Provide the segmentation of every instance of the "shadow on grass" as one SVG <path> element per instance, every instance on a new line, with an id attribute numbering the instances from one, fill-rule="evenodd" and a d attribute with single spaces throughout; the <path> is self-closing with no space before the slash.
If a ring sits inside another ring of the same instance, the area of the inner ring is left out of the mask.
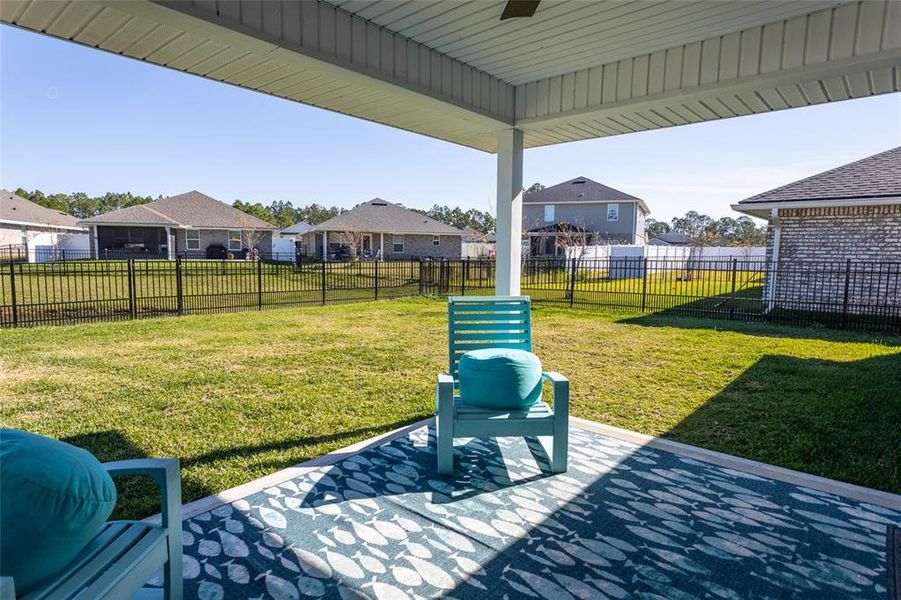
<path id="1" fill-rule="evenodd" d="M 875 339 L 889 346 L 901 346 L 901 335 L 885 331 L 838 329 L 816 324 L 798 325 L 760 320 L 741 320 L 741 316 L 733 320 L 729 320 L 727 315 L 685 314 L 690 309 L 676 308 L 638 316 L 629 316 L 618 319 L 617 323 L 636 325 L 650 327 L 672 327 L 684 329 L 710 329 L 735 332 L 762 337 L 859 342 L 871 342 Z"/>
<path id="2" fill-rule="evenodd" d="M 333 433 L 283 439 L 266 443 L 254 444 L 219 449 L 195 456 L 179 457 L 182 471 L 182 502 L 188 502 L 224 491 L 209 486 L 202 477 L 192 476 L 193 467 L 264 455 L 268 453 L 309 448 L 310 450 L 282 458 L 275 458 L 257 461 L 255 465 L 274 472 L 317 457 L 311 450 L 324 444 L 345 445 L 394 430 L 422 419 L 420 415 L 387 424 L 371 426 Z M 130 519 L 143 518 L 160 511 L 159 491 L 149 478 L 137 476 L 115 478 L 118 497 L 112 519 Z M 124 432 L 115 429 L 72 435 L 61 440 L 89 451 L 102 462 L 149 457 L 148 453 L 133 442 Z M 235 482 L 235 486 L 256 477 L 248 475 L 245 481 Z"/>
<path id="3" fill-rule="evenodd" d="M 901 493 L 901 387 L 901 352 L 857 361 L 842 362 L 777 355 L 766 355 L 663 436 L 673 440 L 746 458 L 895 493 Z"/>

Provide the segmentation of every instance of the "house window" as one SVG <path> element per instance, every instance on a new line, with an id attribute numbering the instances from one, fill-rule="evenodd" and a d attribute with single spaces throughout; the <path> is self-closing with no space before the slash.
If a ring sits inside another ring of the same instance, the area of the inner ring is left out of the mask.
<path id="1" fill-rule="evenodd" d="M 228 230 L 228 249 L 231 251 L 240 251 L 242 248 L 241 230 Z"/>
<path id="2" fill-rule="evenodd" d="M 551 204 L 544 205 L 544 221 L 549 223 L 555 221 L 555 205 Z"/>
<path id="3" fill-rule="evenodd" d="M 607 204 L 607 221 L 618 221 L 619 213 L 619 204 L 615 203 Z"/>
<path id="4" fill-rule="evenodd" d="M 438 235 L 433 235 L 433 239 L 432 242 L 434 246 L 439 246 L 440 244 L 440 236 Z"/>
<path id="5" fill-rule="evenodd" d="M 21 236 L 20 241 L 21 245 L 27 245 L 27 231 L 26 226 L 21 226 L 20 228 L 20 232 Z"/>
<path id="6" fill-rule="evenodd" d="M 200 230 L 186 230 L 186 249 L 190 251 L 193 250 L 200 250 Z"/>
<path id="7" fill-rule="evenodd" d="M 404 251 L 404 235 L 393 235 L 392 244 L 392 252 L 398 254 L 402 254 Z"/>

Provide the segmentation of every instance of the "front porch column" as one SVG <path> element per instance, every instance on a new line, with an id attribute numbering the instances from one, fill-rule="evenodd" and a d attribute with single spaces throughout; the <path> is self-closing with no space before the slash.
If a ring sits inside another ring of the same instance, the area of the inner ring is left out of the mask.
<path id="1" fill-rule="evenodd" d="M 522 217 L 523 131 L 514 129 L 509 129 L 498 132 L 497 161 L 497 173 L 496 258 L 496 296 L 515 296 L 520 294 Z"/>
<path id="2" fill-rule="evenodd" d="M 173 239 L 171 233 L 171 228 L 166 225 L 165 230 L 167 253 L 167 259 L 172 261 L 175 257 L 173 251 Z"/>
<path id="3" fill-rule="evenodd" d="M 322 259 L 323 261 L 327 260 L 328 256 L 328 232 L 323 230 L 322 237 Z"/>

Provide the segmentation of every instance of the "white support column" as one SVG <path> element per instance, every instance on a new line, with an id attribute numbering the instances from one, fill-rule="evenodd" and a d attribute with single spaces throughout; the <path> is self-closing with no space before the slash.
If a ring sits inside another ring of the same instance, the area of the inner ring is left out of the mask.
<path id="1" fill-rule="evenodd" d="M 322 239 L 322 257 L 323 261 L 327 260 L 328 256 L 328 232 L 323 230 Z"/>
<path id="2" fill-rule="evenodd" d="M 384 260 L 384 234 L 382 231 L 380 234 L 379 255 L 379 260 Z"/>
<path id="3" fill-rule="evenodd" d="M 522 215 L 523 134 L 522 130 L 509 129 L 498 132 L 497 160 L 496 233 L 496 296 L 516 296 L 520 294 Z"/>

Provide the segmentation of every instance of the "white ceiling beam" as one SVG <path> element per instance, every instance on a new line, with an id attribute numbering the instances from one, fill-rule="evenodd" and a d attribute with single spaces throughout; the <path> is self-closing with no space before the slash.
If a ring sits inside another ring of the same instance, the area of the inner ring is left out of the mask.
<path id="1" fill-rule="evenodd" d="M 204 22 L 206 26 L 194 23 L 191 31 L 200 31 L 211 39 L 249 48 L 253 47 L 274 59 L 282 59 L 317 70 L 327 70 L 329 76 L 389 91 L 404 91 L 446 104 L 449 111 L 464 111 L 471 120 L 481 118 L 492 127 L 510 127 L 514 114 L 514 87 L 499 79 L 389 30 L 320 0 L 308 0 L 301 2 L 277 2 L 262 0 L 230 0 L 226 2 L 192 2 L 184 0 L 154 0 L 128 8 L 129 12 L 153 12 L 153 18 L 163 23 L 170 21 L 174 27 L 184 24 L 183 15 Z M 260 46 L 248 41 L 248 37 L 259 41 Z"/>

